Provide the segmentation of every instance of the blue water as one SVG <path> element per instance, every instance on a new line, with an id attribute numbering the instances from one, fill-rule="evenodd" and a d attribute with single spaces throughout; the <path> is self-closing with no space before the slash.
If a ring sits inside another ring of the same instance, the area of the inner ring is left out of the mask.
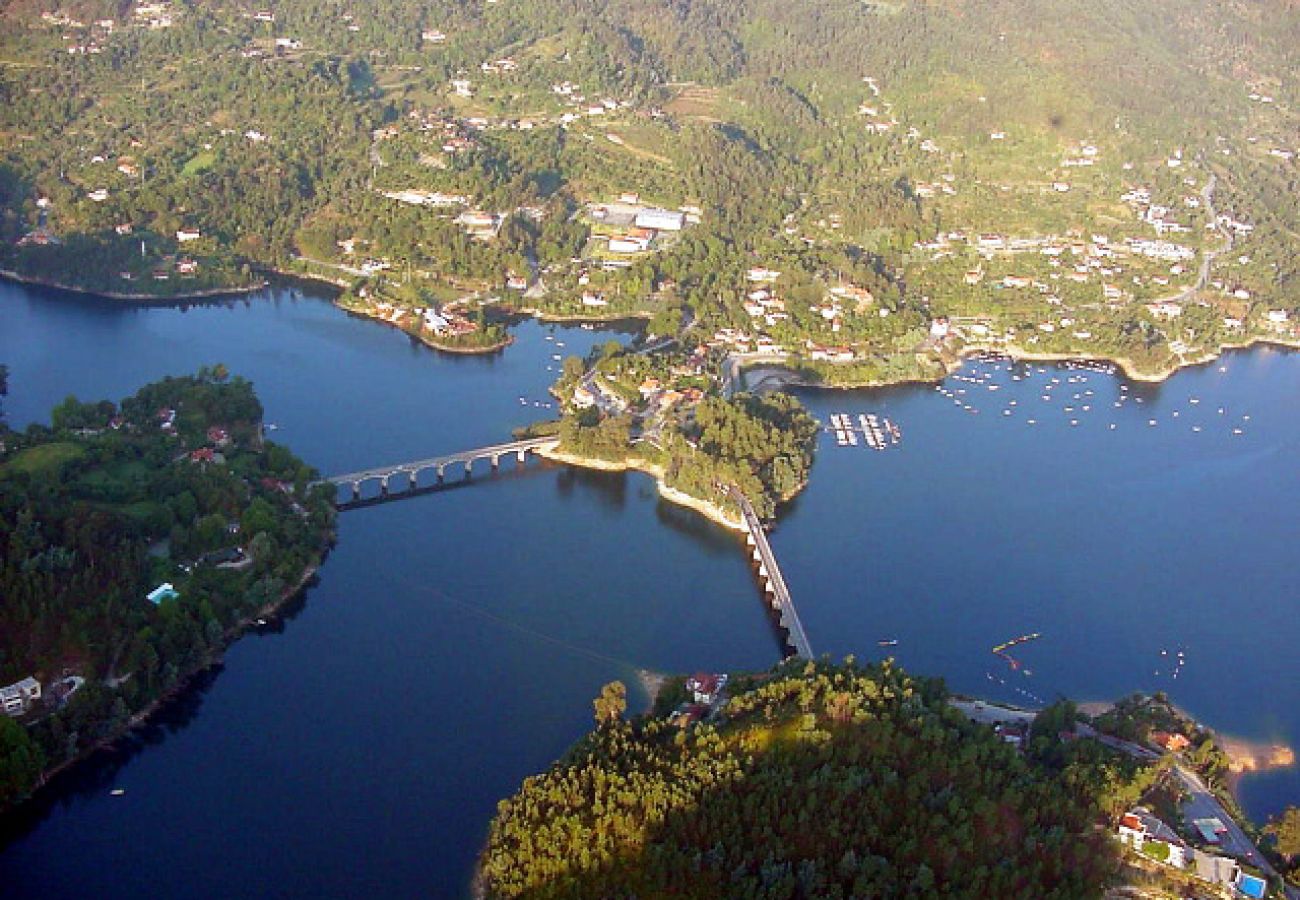
<path id="1" fill-rule="evenodd" d="M 319 582 L 279 628 L 237 642 L 221 671 L 125 750 L 65 777 L 25 818 L 0 856 L 5 896 L 78 897 L 308 895 L 458 896 L 464 893 L 494 805 L 585 730 L 599 685 L 616 678 L 635 684 L 636 671 L 765 668 L 779 655 L 738 540 L 691 513 L 661 503 L 646 477 L 586 473 L 534 463 L 473 485 L 346 513 Z M 1300 641 L 1294 552 L 1300 484 L 1300 356 L 1256 350 L 1130 393 L 1144 398 L 1116 409 L 1118 378 L 1046 368 L 1024 381 L 973 363 L 961 375 L 998 380 L 1000 389 L 952 380 L 976 415 L 928 387 L 802 396 L 815 413 L 878 411 L 903 426 L 903 443 L 882 454 L 823 441 L 808 489 L 783 515 L 772 537 L 816 651 L 878 657 L 882 638 L 910 669 L 946 676 L 953 688 L 1005 699 L 1112 698 L 1127 691 L 1161 689 L 1208 723 L 1243 736 L 1300 742 L 1300 686 L 1293 654 Z M 219 361 L 254 380 L 278 439 L 327 472 L 499 442 L 515 424 L 543 414 L 552 357 L 624 335 L 523 323 L 506 353 L 488 358 L 437 355 L 383 325 L 352 319 L 316 298 L 282 288 L 236 302 L 180 309 L 131 307 L 0 285 L 0 360 L 11 366 L 8 418 L 16 425 L 43 418 L 64 395 L 121 397 L 156 377 Z M 1246 780 L 1246 805 L 1258 816 L 1300 799 L 1295 770 Z M 1035 630 L 1044 636 L 1015 650 L 1020 672 L 989 653 L 995 643 Z M 1090 409 L 1073 428 L 1062 408 L 1088 389 Z M 1176 680 L 1160 650 L 1186 653 Z M 1061 399 L 1037 399 L 1053 376 Z"/>

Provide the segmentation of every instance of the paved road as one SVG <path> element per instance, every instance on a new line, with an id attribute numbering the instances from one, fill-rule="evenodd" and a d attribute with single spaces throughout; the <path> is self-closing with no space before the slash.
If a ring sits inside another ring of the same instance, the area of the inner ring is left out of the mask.
<path id="1" fill-rule="evenodd" d="M 1224 852 L 1255 866 L 1271 877 L 1280 877 L 1198 775 L 1180 764 L 1176 764 L 1173 770 L 1190 795 L 1183 807 L 1183 815 L 1189 828 L 1194 828 L 1195 819 L 1216 818 L 1225 824 L 1226 832 L 1221 837 L 1219 848 Z M 1300 897 L 1300 890 L 1288 887 L 1287 896 L 1294 899 Z"/>
<path id="2" fill-rule="evenodd" d="M 1198 292 L 1204 289 L 1209 279 L 1213 262 L 1219 253 L 1232 251 L 1233 243 L 1233 234 L 1228 230 L 1226 237 L 1226 245 L 1219 250 L 1207 250 L 1203 252 L 1202 259 L 1197 280 L 1193 286 L 1168 299 L 1173 302 L 1180 303 L 1189 300 Z M 1201 194 L 1202 202 L 1211 220 L 1215 220 L 1217 216 L 1213 201 L 1213 196 L 1217 181 L 1217 177 L 1213 172 Z"/>

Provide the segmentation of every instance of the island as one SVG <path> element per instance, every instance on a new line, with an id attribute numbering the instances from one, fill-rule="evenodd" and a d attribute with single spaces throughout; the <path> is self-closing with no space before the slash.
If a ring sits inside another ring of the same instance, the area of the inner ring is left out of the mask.
<path id="1" fill-rule="evenodd" d="M 181 690 L 199 672 L 217 663 L 225 646 L 304 589 L 333 538 L 334 510 L 328 488 L 308 489 L 317 473 L 285 448 L 263 438 L 261 406 L 250 383 L 218 365 L 146 386 L 119 404 L 66 399 L 52 410 L 50 425 L 34 424 L 20 432 L 0 429 L 0 621 L 0 811 L 22 801 L 53 774 L 120 736 Z"/>

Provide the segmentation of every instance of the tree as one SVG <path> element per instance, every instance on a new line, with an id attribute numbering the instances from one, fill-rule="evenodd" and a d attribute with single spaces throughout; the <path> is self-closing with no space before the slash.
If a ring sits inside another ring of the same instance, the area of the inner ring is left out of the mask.
<path id="1" fill-rule="evenodd" d="M 0 809 L 28 794 L 38 778 L 43 764 L 39 748 L 33 743 L 26 729 L 7 717 L 0 717 Z"/>
<path id="2" fill-rule="evenodd" d="M 614 681 L 603 686 L 599 695 L 593 702 L 595 710 L 595 721 L 599 727 L 618 720 L 626 710 L 626 686 L 620 681 Z"/>
<path id="3" fill-rule="evenodd" d="M 1279 817 L 1272 819 L 1266 827 L 1265 832 L 1273 837 L 1278 852 L 1292 862 L 1300 858 L 1300 807 L 1290 806 Z"/>

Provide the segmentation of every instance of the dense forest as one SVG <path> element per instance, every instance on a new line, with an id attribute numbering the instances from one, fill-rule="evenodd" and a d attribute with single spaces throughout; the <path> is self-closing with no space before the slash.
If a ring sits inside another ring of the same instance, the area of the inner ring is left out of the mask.
<path id="1" fill-rule="evenodd" d="M 817 424 L 796 398 L 780 393 L 762 397 L 742 393 L 730 399 L 706 397 L 683 418 L 664 425 L 647 440 L 642 426 L 630 415 L 600 415 L 596 409 L 566 410 L 558 430 L 562 450 L 582 457 L 618 463 L 629 459 L 643 460 L 663 469 L 665 485 L 738 515 L 726 491 L 734 484 L 749 498 L 759 516 L 773 518 L 778 505 L 796 495 L 805 486 L 813 461 Z"/>
<path id="2" fill-rule="evenodd" d="M 664 712 L 629 722 L 622 717 L 621 685 L 608 686 L 596 702 L 596 728 L 548 772 L 527 779 L 516 795 L 500 803 L 481 862 L 481 881 L 488 897 L 1023 897 L 1098 898 L 1118 865 L 1117 848 L 1100 825 L 1135 799 L 1151 773 L 1091 741 L 1063 740 L 1073 726 L 1074 708 L 1066 702 L 1043 711 L 1021 753 L 950 706 L 941 681 L 910 676 L 889 662 L 864 666 L 848 660 L 843 664 L 790 660 L 768 673 L 733 680 L 729 698 L 713 719 L 686 727 Z"/>
<path id="3" fill-rule="evenodd" d="M 135 713 L 177 686 L 220 651 L 247 619 L 280 602 L 318 562 L 331 533 L 334 512 L 327 491 L 307 489 L 314 471 L 283 447 L 264 441 L 261 431 L 262 410 L 250 383 L 218 366 L 146 386 L 120 403 L 66 400 L 53 409 L 50 422 L 0 436 L 0 685 L 33 677 L 45 690 L 18 723 L 0 718 L 0 808 L 29 793 L 42 769 L 65 761 L 119 731 Z M 175 590 L 155 603 L 145 596 L 165 582 Z"/>

